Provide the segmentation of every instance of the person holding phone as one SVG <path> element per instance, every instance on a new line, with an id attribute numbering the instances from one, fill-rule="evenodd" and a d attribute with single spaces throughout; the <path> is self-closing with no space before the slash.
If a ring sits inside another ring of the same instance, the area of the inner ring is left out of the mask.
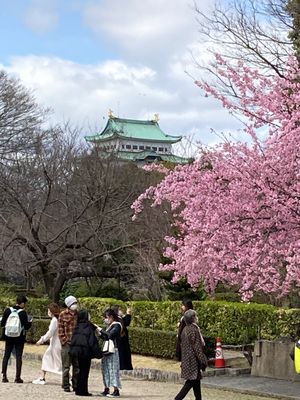
<path id="1" fill-rule="evenodd" d="M 102 364 L 101 362 L 104 390 L 101 394 L 102 396 L 113 397 L 119 397 L 120 395 L 121 384 L 120 375 L 120 364 L 118 351 L 120 340 L 121 334 L 122 336 L 123 327 L 116 312 L 111 308 L 105 311 L 104 315 L 105 319 L 104 321 L 107 327 L 104 331 L 101 327 L 97 327 L 97 330 L 101 338 L 105 341 L 112 340 L 114 345 L 114 352 L 107 354 L 103 353 Z M 114 389 L 112 393 L 110 393 L 110 386 Z"/>
<path id="2" fill-rule="evenodd" d="M 7 369 L 9 360 L 12 352 L 15 351 L 16 359 L 16 370 L 15 383 L 23 383 L 23 380 L 21 379 L 22 361 L 24 346 L 26 339 L 26 331 L 30 329 L 32 322 L 28 320 L 28 316 L 25 310 L 25 307 L 28 300 L 23 294 L 17 297 L 15 305 L 5 309 L 3 316 L 1 320 L 1 325 L 4 329 L 5 350 L 2 365 L 2 376 L 3 374 L 2 382 L 5 383 L 9 382 L 7 375 Z"/>
<path id="3" fill-rule="evenodd" d="M 123 314 L 122 310 L 121 310 L 120 306 L 116 305 L 111 308 L 118 314 L 119 320 L 122 324 L 123 331 L 120 337 L 119 345 L 118 350 L 120 362 L 120 371 L 125 370 L 133 370 L 132 362 L 131 351 L 129 339 L 128 328 L 131 322 L 131 315 L 132 311 L 130 307 L 127 307 L 126 314 Z"/>

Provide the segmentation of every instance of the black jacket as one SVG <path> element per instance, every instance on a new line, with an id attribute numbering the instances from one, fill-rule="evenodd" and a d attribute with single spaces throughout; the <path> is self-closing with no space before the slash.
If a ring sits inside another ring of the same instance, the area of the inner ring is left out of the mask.
<path id="1" fill-rule="evenodd" d="M 114 322 L 105 330 L 101 330 L 100 333 L 101 337 L 105 340 L 109 340 L 109 339 L 113 340 L 114 344 L 116 348 L 119 348 L 120 342 L 121 333 L 122 329 L 122 324 L 119 322 Z"/>
<path id="2" fill-rule="evenodd" d="M 93 358 L 102 358 L 102 353 L 97 339 L 95 333 L 96 327 L 89 322 L 84 321 L 82 322 L 78 322 L 73 334 L 70 346 L 70 353 L 72 356 L 76 356 L 80 358 L 92 359 Z"/>
<path id="3" fill-rule="evenodd" d="M 131 351 L 130 347 L 128 331 L 127 327 L 130 325 L 131 321 L 131 316 L 130 314 L 126 314 L 122 319 L 123 325 L 123 333 L 120 338 L 119 349 L 118 347 L 119 352 L 120 366 L 120 370 L 131 370 L 133 369 L 131 356 Z"/>
<path id="4" fill-rule="evenodd" d="M 20 336 L 18 337 L 7 337 L 5 334 L 5 326 L 8 318 L 11 313 L 11 309 L 9 308 L 5 309 L 1 322 L 1 326 L 3 330 L 2 336 L 4 340 L 11 342 L 18 343 L 25 342 L 26 338 L 26 331 L 30 329 L 32 324 L 32 323 L 28 321 L 28 316 L 26 311 L 17 305 L 15 305 L 11 308 L 18 310 L 22 310 L 19 314 L 20 321 L 23 328 Z"/>

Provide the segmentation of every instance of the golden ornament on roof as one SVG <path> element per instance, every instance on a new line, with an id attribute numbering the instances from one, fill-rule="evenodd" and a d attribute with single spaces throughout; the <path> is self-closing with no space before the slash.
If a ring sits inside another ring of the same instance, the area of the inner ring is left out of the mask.
<path id="1" fill-rule="evenodd" d="M 153 121 L 158 122 L 159 122 L 160 119 L 159 114 L 160 113 L 156 113 L 155 112 Z"/>
<path id="2" fill-rule="evenodd" d="M 111 118 L 115 118 L 115 117 L 112 110 L 110 108 L 108 112 L 108 117 Z"/>

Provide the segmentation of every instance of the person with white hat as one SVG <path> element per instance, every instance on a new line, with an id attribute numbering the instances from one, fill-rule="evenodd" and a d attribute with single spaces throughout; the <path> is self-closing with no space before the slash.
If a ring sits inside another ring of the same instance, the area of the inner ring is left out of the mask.
<path id="1" fill-rule="evenodd" d="M 65 299 L 65 303 L 67 307 L 65 310 L 60 313 L 58 323 L 58 335 L 61 343 L 62 349 L 61 348 L 62 366 L 63 373 L 62 376 L 62 387 L 65 392 L 70 392 L 70 368 L 72 365 L 72 385 L 73 391 L 76 391 L 77 385 L 77 380 L 79 372 L 79 367 L 78 360 L 75 356 L 71 356 L 69 352 L 70 350 L 70 345 L 73 333 L 77 322 L 78 304 L 77 299 L 73 296 L 69 296 Z"/>

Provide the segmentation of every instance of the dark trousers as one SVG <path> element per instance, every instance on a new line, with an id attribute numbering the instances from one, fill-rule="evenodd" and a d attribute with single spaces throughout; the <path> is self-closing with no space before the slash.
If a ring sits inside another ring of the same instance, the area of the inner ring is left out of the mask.
<path id="1" fill-rule="evenodd" d="M 78 359 L 79 367 L 79 372 L 78 376 L 76 394 L 79 395 L 87 395 L 88 393 L 88 380 L 91 364 L 91 359 L 89 358 L 83 358 L 79 357 Z"/>
<path id="2" fill-rule="evenodd" d="M 7 370 L 8 362 L 12 353 L 13 349 L 15 349 L 16 359 L 16 378 L 20 378 L 21 376 L 22 362 L 22 358 L 24 347 L 24 341 L 18 342 L 8 341 L 8 339 L 5 343 L 5 350 L 2 365 L 2 374 L 6 376 L 7 374 Z"/>
<path id="3" fill-rule="evenodd" d="M 76 391 L 77 385 L 77 381 L 79 372 L 78 359 L 77 357 L 72 357 L 69 353 L 70 348 L 69 344 L 67 344 L 62 346 L 61 352 L 62 362 L 62 368 L 63 372 L 62 377 L 62 385 L 63 389 L 70 389 L 70 368 L 72 365 L 72 386 L 74 391 Z"/>
<path id="4" fill-rule="evenodd" d="M 180 400 L 184 399 L 187 394 L 190 390 L 192 387 L 194 392 L 195 398 L 197 400 L 202 400 L 201 393 L 200 379 L 196 379 L 198 380 L 187 380 L 182 388 L 175 398 L 175 400 Z"/>

